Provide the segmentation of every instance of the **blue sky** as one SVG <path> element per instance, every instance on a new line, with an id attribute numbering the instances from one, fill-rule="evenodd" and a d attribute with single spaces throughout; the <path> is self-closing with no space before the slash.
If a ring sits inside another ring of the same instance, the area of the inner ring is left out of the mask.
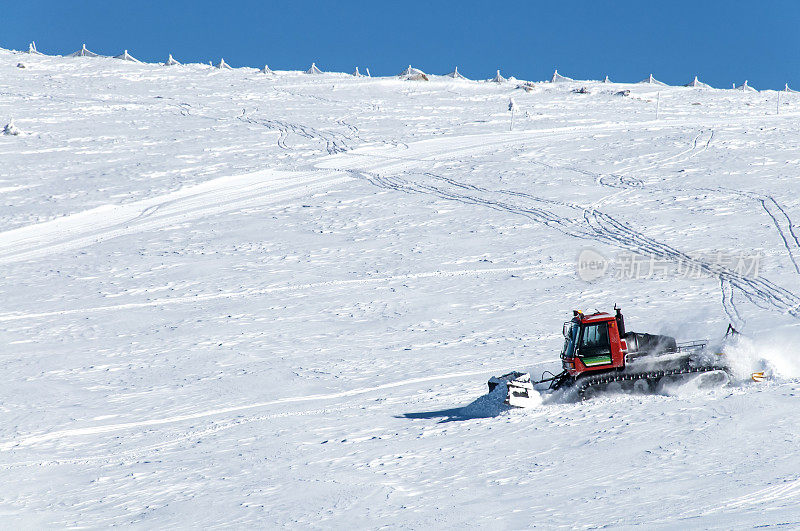
<path id="1" fill-rule="evenodd" d="M 394 75 L 410 63 L 431 73 L 448 73 L 456 64 L 467 77 L 489 78 L 498 67 L 505 73 L 526 79 L 545 80 L 556 67 L 563 74 L 583 79 L 609 77 L 618 81 L 638 81 L 650 73 L 670 84 L 686 83 L 696 74 L 713 85 L 724 88 L 747 79 L 758 88 L 782 88 L 785 81 L 800 89 L 800 1 L 678 0 L 642 1 L 523 1 L 491 2 L 438 0 L 391 2 L 370 1 L 244 0 L 217 2 L 207 0 L 123 1 L 105 0 L 18 1 L 0 0 L 0 48 L 25 49 L 32 39 L 44 53 L 63 54 L 77 50 L 83 41 L 95 52 L 114 55 L 125 49 L 146 62 L 163 60 L 169 52 L 184 62 L 205 62 L 223 57 L 234 66 L 261 66 L 266 63 L 276 69 L 305 69 L 313 60 L 323 69 L 351 72 L 355 66 L 369 67 L 374 75 Z"/>

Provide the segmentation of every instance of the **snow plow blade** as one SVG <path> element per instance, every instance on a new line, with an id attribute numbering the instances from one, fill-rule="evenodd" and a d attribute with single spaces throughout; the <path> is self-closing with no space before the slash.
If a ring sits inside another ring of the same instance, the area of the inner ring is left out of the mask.
<path id="1" fill-rule="evenodd" d="M 492 393 L 497 388 L 502 386 L 506 388 L 505 404 L 514 407 L 524 407 L 538 403 L 535 399 L 536 393 L 528 373 L 514 371 L 498 377 L 492 377 L 488 382 L 489 392 Z"/>

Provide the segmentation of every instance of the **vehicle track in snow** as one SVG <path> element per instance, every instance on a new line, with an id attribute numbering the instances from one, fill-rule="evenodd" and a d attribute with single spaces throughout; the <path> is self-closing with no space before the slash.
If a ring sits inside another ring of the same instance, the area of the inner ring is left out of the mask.
<path id="1" fill-rule="evenodd" d="M 124 235 L 161 229 L 181 222 L 299 198 L 350 180 L 348 175 L 337 172 L 284 172 L 268 170 L 240 176 L 223 177 L 160 196 L 126 204 L 108 205 L 0 233 L 0 264 L 31 260 L 57 253 L 81 248 Z"/>
<path id="2" fill-rule="evenodd" d="M 336 392 L 281 398 L 232 406 L 218 407 L 211 409 L 175 415 L 108 424 L 101 424 L 23 435 L 0 443 L 0 451 L 5 452 L 21 447 L 25 447 L 56 440 L 107 434 L 117 434 L 134 429 L 148 428 L 228 415 L 271 406 L 339 399 L 412 385 L 469 376 L 486 375 L 505 370 L 501 368 L 483 368 L 479 370 L 463 371 L 419 377 L 366 387 L 352 389 Z M 297 415 L 308 414 L 306 409 L 283 415 Z"/>
<path id="3" fill-rule="evenodd" d="M 341 152 L 316 161 L 315 167 L 322 169 L 336 169 L 341 171 L 365 169 L 374 173 L 400 172 L 409 169 L 419 168 L 421 164 L 427 164 L 443 160 L 453 160 L 459 157 L 473 156 L 505 146 L 523 145 L 527 143 L 540 143 L 546 140 L 555 141 L 561 138 L 573 138 L 576 134 L 599 133 L 610 131 L 618 131 L 620 127 L 633 128 L 646 128 L 652 124 L 628 124 L 602 123 L 584 126 L 569 126 L 497 133 L 454 136 L 438 136 L 409 143 L 377 140 L 387 145 L 376 148 L 372 147 L 350 150 L 345 158 Z M 568 169 L 596 177 L 602 174 L 571 167 Z M 535 161 L 535 163 L 555 169 L 565 168 Z M 402 152 L 398 153 L 398 146 L 402 146 Z"/>

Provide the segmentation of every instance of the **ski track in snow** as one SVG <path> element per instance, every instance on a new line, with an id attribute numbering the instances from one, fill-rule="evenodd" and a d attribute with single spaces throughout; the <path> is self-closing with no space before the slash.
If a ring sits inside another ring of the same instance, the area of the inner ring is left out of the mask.
<path id="1" fill-rule="evenodd" d="M 795 227 L 792 220 L 784 208 L 771 196 L 763 196 L 756 194 L 741 192 L 734 192 L 752 199 L 758 202 L 774 224 L 780 236 L 784 246 L 793 265 L 796 272 L 800 275 L 800 263 L 797 262 L 800 258 L 800 239 L 795 231 Z"/>
<path id="2" fill-rule="evenodd" d="M 708 149 L 714 136 L 713 129 L 709 131 L 707 140 L 704 142 L 699 142 L 701 138 L 705 134 L 705 130 L 701 130 L 692 140 L 691 146 L 673 155 L 665 157 L 645 165 L 633 165 L 625 167 L 612 174 L 606 175 L 598 174 L 584 170 L 588 175 L 597 175 L 597 182 L 602 185 L 617 188 L 627 189 L 628 188 L 642 188 L 644 184 L 642 180 L 634 176 L 627 175 L 631 173 L 641 173 L 665 166 L 669 164 L 676 164 L 684 162 L 700 154 Z"/>
<path id="3" fill-rule="evenodd" d="M 356 167 L 368 154 L 363 151 L 356 157 L 346 154 L 321 164 L 321 168 L 331 168 L 363 175 L 375 185 L 404 192 L 430 194 L 461 203 L 481 205 L 518 214 L 577 238 L 605 242 L 643 255 L 648 254 L 695 267 L 740 290 L 753 304 L 763 303 L 800 320 L 800 296 L 761 277 L 748 277 L 723 266 L 706 262 L 647 236 L 627 223 L 621 222 L 599 210 L 566 203 L 557 204 L 582 215 L 582 224 L 578 215 L 568 216 L 560 215 L 540 205 L 557 202 L 542 199 L 529 194 L 507 190 L 491 190 L 426 173 L 422 175 L 443 181 L 456 189 L 446 188 L 425 182 L 414 181 L 397 175 L 413 175 L 415 165 L 421 168 L 438 157 L 453 155 L 462 157 L 503 144 L 525 140 L 519 138 L 492 143 L 471 144 L 472 139 L 447 140 L 459 146 L 454 152 L 439 152 L 430 145 L 437 141 L 425 141 L 422 146 L 412 146 L 409 153 L 404 150 L 402 157 L 394 158 L 382 152 L 376 163 L 362 169 Z M 520 206 L 487 196 L 500 194 L 519 197 L 538 206 Z M 792 222 L 781 208 L 788 221 L 789 233 L 794 235 Z M 689 149 L 681 155 L 694 151 L 699 135 Z M 483 197 L 463 191 L 482 193 Z M 767 209 L 765 200 L 758 200 Z M 783 241 L 789 246 L 785 236 Z M 710 138 L 704 145 L 710 144 Z"/>
<path id="4" fill-rule="evenodd" d="M 311 127 L 279 120 L 257 119 L 246 117 L 239 117 L 245 122 L 264 126 L 270 129 L 276 130 L 281 133 L 277 144 L 283 149 L 290 149 L 286 143 L 289 134 L 294 134 L 307 139 L 318 140 L 325 143 L 327 154 L 334 154 L 347 151 L 351 149 L 347 142 L 351 139 L 344 135 L 335 132 L 318 130 Z"/>
<path id="5" fill-rule="evenodd" d="M 723 188 L 708 189 L 702 188 L 680 187 L 679 190 L 686 191 L 692 190 L 731 193 L 757 201 L 775 225 L 790 259 L 797 273 L 800 274 L 800 265 L 797 258 L 800 254 L 800 242 L 792 220 L 786 211 L 772 196 Z M 714 129 L 709 132 L 707 140 L 703 143 L 700 138 L 705 134 L 702 130 L 693 138 L 691 147 L 677 154 L 664 158 L 657 162 L 646 166 L 629 166 L 609 176 L 595 174 L 589 171 L 566 167 L 568 169 L 589 175 L 596 175 L 598 184 L 625 189 L 637 189 L 645 186 L 642 180 L 625 174 L 632 172 L 639 173 L 669 164 L 684 162 L 708 149 L 714 137 Z M 726 308 L 726 312 L 734 320 L 740 323 L 744 323 L 737 311 L 735 316 Z M 750 293 L 744 293 L 758 307 L 765 308 L 754 300 Z M 787 312 L 793 315 L 798 306 L 794 305 Z M 733 309 L 732 292 L 727 301 Z M 732 290 L 734 287 L 721 278 L 722 282 Z M 652 188 L 665 190 L 657 186 L 647 185 L 648 189 Z M 723 307 L 726 303 L 726 299 L 723 286 Z M 602 200 L 592 206 L 597 206 Z M 608 177 L 614 179 L 609 182 Z"/>

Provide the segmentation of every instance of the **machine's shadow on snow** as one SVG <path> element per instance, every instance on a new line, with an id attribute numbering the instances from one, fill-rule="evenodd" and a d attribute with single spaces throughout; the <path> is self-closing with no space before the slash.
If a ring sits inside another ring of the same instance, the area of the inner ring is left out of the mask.
<path id="1" fill-rule="evenodd" d="M 439 410 L 407 413 L 397 416 L 397 418 L 416 419 L 439 419 L 440 423 L 495 417 L 514 409 L 504 403 L 505 393 L 505 389 L 499 389 L 493 392 L 480 396 L 468 405 L 462 407 Z"/>

